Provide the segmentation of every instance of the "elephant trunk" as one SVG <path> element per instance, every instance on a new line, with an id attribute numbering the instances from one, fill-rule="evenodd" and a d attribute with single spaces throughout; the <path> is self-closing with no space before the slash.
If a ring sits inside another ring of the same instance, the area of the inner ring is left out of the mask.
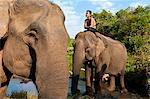
<path id="1" fill-rule="evenodd" d="M 74 94 L 78 93 L 78 89 L 77 89 L 79 77 L 81 66 L 83 65 L 85 57 L 85 53 L 83 41 L 79 40 L 76 40 L 75 48 L 73 58 L 73 74 L 72 81 L 71 92 L 73 96 Z"/>
<path id="2" fill-rule="evenodd" d="M 35 78 L 36 78 L 35 82 L 37 86 L 38 92 L 39 90 L 39 98 L 42 99 L 65 99 L 67 98 L 68 88 L 68 70 L 67 63 L 68 65 L 67 58 L 67 45 L 60 45 L 58 44 L 50 48 L 46 48 L 42 46 L 41 49 L 40 47 L 38 48 L 39 50 L 35 49 L 37 59 L 36 60 L 36 69 L 33 70 L 37 70 L 35 72 Z M 63 49 L 58 49 L 58 46 L 62 48 Z M 66 47 L 61 47 L 64 46 Z"/>

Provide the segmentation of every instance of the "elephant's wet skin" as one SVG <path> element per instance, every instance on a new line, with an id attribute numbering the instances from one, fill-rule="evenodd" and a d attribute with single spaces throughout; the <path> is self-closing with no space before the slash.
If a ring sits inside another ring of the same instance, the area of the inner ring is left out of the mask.
<path id="1" fill-rule="evenodd" d="M 63 13 L 61 9 L 57 5 L 52 3 L 47 0 L 14 0 L 13 4 L 10 5 L 9 10 L 8 16 L 9 18 L 8 29 L 3 39 L 6 39 L 4 46 L 2 50 L 3 50 L 2 56 L 4 65 L 3 66 L 10 72 L 15 75 L 23 77 L 32 79 L 35 84 L 36 84 L 39 94 L 39 98 L 56 99 L 61 99 L 59 98 L 65 99 L 67 96 L 68 84 L 67 53 L 68 35 L 66 29 L 64 25 L 64 20 L 65 18 Z M 9 76 L 8 80 L 8 82 L 10 78 Z"/>

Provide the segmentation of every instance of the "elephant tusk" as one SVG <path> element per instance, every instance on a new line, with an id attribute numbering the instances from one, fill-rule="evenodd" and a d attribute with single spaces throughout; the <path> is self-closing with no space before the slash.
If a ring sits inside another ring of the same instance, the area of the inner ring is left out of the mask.
<path id="1" fill-rule="evenodd" d="M 85 71 L 85 69 L 83 68 L 81 68 L 81 71 Z"/>

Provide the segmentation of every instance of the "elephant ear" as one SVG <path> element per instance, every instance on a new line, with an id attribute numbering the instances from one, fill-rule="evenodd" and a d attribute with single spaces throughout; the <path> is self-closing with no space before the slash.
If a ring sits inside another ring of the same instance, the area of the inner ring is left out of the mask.
<path id="1" fill-rule="evenodd" d="M 97 57 L 104 51 L 105 47 L 105 46 L 104 42 L 100 39 L 98 37 L 96 44 L 95 45 L 95 49 L 96 57 Z"/>

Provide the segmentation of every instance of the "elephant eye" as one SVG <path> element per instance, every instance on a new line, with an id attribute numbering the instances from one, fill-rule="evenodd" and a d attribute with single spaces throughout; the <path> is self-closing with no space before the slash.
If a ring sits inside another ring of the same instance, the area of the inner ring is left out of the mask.
<path id="1" fill-rule="evenodd" d="M 36 32 L 35 31 L 31 31 L 27 34 L 30 36 L 35 36 L 36 34 Z"/>
<path id="2" fill-rule="evenodd" d="M 38 39 L 37 34 L 37 30 L 36 29 L 32 29 L 26 34 L 30 37 L 34 37 L 32 38 Z"/>
<path id="3" fill-rule="evenodd" d="M 36 34 L 36 32 L 32 30 L 28 32 L 28 34 L 29 36 L 33 36 L 33 38 Z"/>

